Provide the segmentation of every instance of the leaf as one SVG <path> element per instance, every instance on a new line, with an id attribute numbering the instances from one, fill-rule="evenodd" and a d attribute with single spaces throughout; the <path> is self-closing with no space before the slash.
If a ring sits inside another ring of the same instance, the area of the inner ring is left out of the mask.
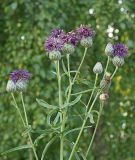
<path id="1" fill-rule="evenodd" d="M 72 106 L 79 102 L 82 96 L 82 94 L 78 96 L 77 97 L 77 98 L 69 103 L 64 104 L 63 108 Z"/>
<path id="2" fill-rule="evenodd" d="M 19 146 L 8 150 L 2 153 L 3 154 L 1 155 L 6 154 L 19 150 L 31 148 L 33 147 L 30 145 L 21 145 L 23 146 Z"/>
<path id="3" fill-rule="evenodd" d="M 94 115 L 90 113 L 89 115 L 90 123 L 94 124 L 95 122 L 93 116 Z"/>
<path id="4" fill-rule="evenodd" d="M 80 127 L 76 128 L 75 128 L 68 131 L 64 133 L 64 137 L 65 136 L 73 132 L 78 131 L 82 128 Z M 85 126 L 84 129 L 86 129 L 91 127 L 93 126 Z"/>
<path id="5" fill-rule="evenodd" d="M 45 100 L 40 99 L 36 99 L 36 100 L 39 105 L 48 109 L 57 109 L 59 107 L 51 105 L 44 101 Z"/>
<path id="6" fill-rule="evenodd" d="M 58 112 L 53 122 L 54 125 L 56 125 L 60 117 L 60 113 Z"/>
<path id="7" fill-rule="evenodd" d="M 51 125 L 51 128 L 57 129 L 60 128 L 61 124 L 61 123 L 57 123 L 56 125 L 56 120 L 58 122 L 59 118 L 58 116 L 57 118 L 58 112 L 55 118 L 54 117 L 54 121 L 53 119 L 51 123 L 51 119 L 53 115 L 54 114 L 59 110 L 54 109 L 56 110 L 54 110 L 50 111 L 48 115 L 47 116 L 47 123 L 50 127 Z"/>
<path id="8" fill-rule="evenodd" d="M 64 71 L 67 76 L 68 74 L 68 72 L 66 68 L 63 60 L 62 59 L 62 63 L 63 71 Z"/>
<path id="9" fill-rule="evenodd" d="M 38 145 L 39 140 L 43 138 L 47 135 L 52 134 L 54 133 L 59 134 L 59 131 L 51 129 L 50 130 L 46 130 L 48 131 L 44 130 L 44 133 L 37 137 L 34 142 L 35 145 Z"/>
<path id="10" fill-rule="evenodd" d="M 27 134 L 32 131 L 32 129 L 31 125 L 29 125 L 26 130 L 22 133 L 22 137 L 23 136 Z"/>
<path id="11" fill-rule="evenodd" d="M 56 136 L 52 138 L 46 145 L 42 153 L 41 160 L 43 160 L 48 149 L 50 147 L 57 137 L 58 136 Z"/>

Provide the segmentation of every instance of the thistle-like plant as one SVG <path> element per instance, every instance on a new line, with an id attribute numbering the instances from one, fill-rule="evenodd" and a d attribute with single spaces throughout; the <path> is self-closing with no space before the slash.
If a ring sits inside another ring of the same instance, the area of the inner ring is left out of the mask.
<path id="1" fill-rule="evenodd" d="M 44 100 L 40 99 L 36 99 L 39 105 L 45 107 L 47 111 L 47 123 L 50 127 L 50 129 L 47 133 L 52 133 L 52 139 L 48 142 L 43 150 L 42 155 L 37 155 L 35 145 L 37 141 L 45 136 L 46 132 L 42 133 L 35 141 L 35 143 L 33 143 L 31 136 L 32 127 L 29 124 L 25 106 L 23 98 L 23 91 L 26 90 L 29 77 L 29 72 L 22 70 L 13 71 L 10 75 L 9 80 L 7 84 L 7 91 L 11 93 L 15 106 L 20 116 L 22 123 L 27 131 L 27 134 L 30 142 L 29 146 L 25 145 L 18 149 L 28 148 L 32 148 L 36 159 L 37 160 L 41 157 L 41 160 L 44 160 L 47 153 L 48 148 L 52 145 L 55 140 L 59 139 L 60 143 L 60 160 L 68 159 L 64 156 L 65 142 L 67 139 L 66 135 L 70 133 L 71 134 L 75 131 L 79 132 L 77 137 L 71 148 L 71 152 L 67 154 L 69 155 L 68 160 L 72 160 L 77 156 L 79 157 L 77 153 L 77 147 L 84 129 L 92 126 L 85 126 L 89 119 L 92 124 L 93 118 L 92 112 L 96 112 L 98 117 L 95 126 L 94 131 L 91 138 L 87 149 L 85 153 L 81 154 L 82 158 L 86 160 L 87 158 L 94 140 L 99 123 L 103 108 L 107 101 L 109 97 L 109 89 L 111 85 L 111 82 L 117 71 L 124 63 L 124 58 L 127 54 L 127 49 L 124 44 L 118 43 L 114 44 L 108 43 L 105 49 L 105 55 L 108 57 L 107 62 L 105 67 L 102 66 L 101 62 L 97 62 L 93 68 L 93 72 L 95 75 L 95 79 L 92 90 L 91 88 L 86 90 L 75 93 L 74 92 L 73 88 L 77 80 L 78 75 L 81 76 L 81 68 L 87 55 L 87 52 L 93 44 L 93 40 L 95 33 L 89 26 L 82 25 L 74 31 L 66 33 L 60 29 L 54 29 L 46 40 L 44 45 L 47 52 L 47 55 L 50 59 L 55 65 L 56 70 L 55 74 L 58 82 L 58 104 L 53 105 L 48 103 Z M 80 101 L 85 107 L 85 112 L 83 118 L 83 122 L 79 128 L 71 128 L 67 129 L 69 114 L 69 109 Z M 70 63 L 72 56 L 75 53 L 78 42 L 84 48 L 84 52 L 82 57 L 78 66 L 75 70 L 71 70 Z M 14 92 L 20 93 L 24 113 L 22 113 L 15 99 Z M 112 74 L 108 72 L 108 67 L 111 60 L 116 68 Z M 86 93 L 90 93 L 90 95 L 87 102 L 83 102 L 82 99 Z M 93 110 L 95 104 L 98 99 L 100 104 L 99 110 Z M 62 83 L 64 78 L 68 79 L 68 84 Z M 63 95 L 63 88 L 67 87 L 66 88 L 65 95 Z M 99 80 L 99 74 L 103 74 L 101 80 Z M 71 97 L 75 97 L 73 101 Z"/>

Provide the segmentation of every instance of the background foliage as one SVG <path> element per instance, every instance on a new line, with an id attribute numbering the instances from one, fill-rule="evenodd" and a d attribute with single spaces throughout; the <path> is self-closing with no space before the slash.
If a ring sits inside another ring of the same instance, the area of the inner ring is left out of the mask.
<path id="1" fill-rule="evenodd" d="M 1 75 L 0 82 L 1 87 L 0 96 L 0 152 L 4 151 L 19 145 L 26 143 L 26 137 L 21 137 L 21 133 L 24 131 L 17 113 L 11 102 L 11 98 L 10 94 L 6 93 L 5 89 L 9 73 L 14 69 L 22 68 L 27 69 L 31 72 L 31 80 L 27 91 L 25 94 L 25 100 L 27 104 L 27 109 L 30 123 L 34 129 L 46 129 L 46 112 L 35 101 L 36 97 L 44 99 L 50 103 L 57 103 L 58 94 L 57 93 L 57 82 L 55 77 L 51 72 L 54 68 L 54 66 L 45 55 L 44 47 L 43 46 L 45 37 L 49 35 L 50 30 L 58 27 L 62 28 L 66 31 L 70 31 L 81 24 L 86 24 L 90 25 L 95 29 L 96 33 L 93 46 L 89 51 L 82 69 L 83 73 L 75 89 L 87 88 L 80 84 L 83 77 L 84 78 L 93 81 L 94 77 L 92 70 L 93 65 L 98 61 L 102 61 L 104 66 L 106 62 L 106 57 L 104 54 L 104 48 L 108 41 L 120 41 L 126 43 L 129 49 L 129 53 L 124 66 L 119 71 L 112 84 L 110 95 L 109 103 L 105 106 L 101 124 L 98 130 L 91 155 L 93 160 L 122 160 L 135 160 L 135 145 L 134 141 L 135 137 L 135 92 L 134 77 L 135 66 L 134 62 L 135 58 L 135 44 L 134 46 L 135 38 L 135 0 L 101 0 L 103 1 L 95 0 L 36 0 L 5 0 L 0 2 L 0 33 L 1 31 L 0 40 L 0 69 L 1 67 L 0 74 Z M 3 160 L 8 160 L 15 159 L 20 160 L 27 159 L 31 159 L 31 151 L 21 152 L 15 152 L 1 158 Z M 58 159 L 59 148 L 57 147 L 59 142 L 55 142 L 48 151 L 46 159 L 49 160 L 54 159 Z M 71 68 L 76 69 L 82 55 L 82 48 L 78 47 L 77 52 L 73 55 L 71 60 L 72 66 Z M 80 142 L 78 150 L 81 150 L 87 148 L 87 139 L 90 138 L 89 132 L 84 132 L 83 136 L 84 140 Z M 39 155 L 40 154 L 47 141 L 51 138 L 49 134 L 45 138 L 40 141 L 41 146 L 37 146 Z M 72 127 L 79 126 L 81 120 L 72 117 L 72 121 L 69 123 Z M 74 134 L 68 138 L 73 142 L 77 134 Z M 71 151 L 67 144 L 65 147 L 66 151 Z M 38 134 L 33 134 L 33 138 L 37 138 Z M 109 70 L 113 71 L 114 67 L 110 66 Z M 74 110 L 69 110 L 76 113 L 77 108 Z M 76 106 L 81 109 L 81 104 Z M 20 100 L 18 97 L 18 103 Z"/>

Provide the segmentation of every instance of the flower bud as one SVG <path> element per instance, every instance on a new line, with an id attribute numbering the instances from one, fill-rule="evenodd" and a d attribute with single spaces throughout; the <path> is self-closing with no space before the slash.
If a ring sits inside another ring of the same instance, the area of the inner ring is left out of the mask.
<path id="1" fill-rule="evenodd" d="M 108 83 L 107 81 L 103 79 L 102 81 L 101 79 L 100 85 L 100 89 L 101 87 L 102 91 L 107 92 L 109 89 L 111 85 L 111 82 Z"/>
<path id="2" fill-rule="evenodd" d="M 97 62 L 94 67 L 93 70 L 94 73 L 97 74 L 101 74 L 103 72 L 103 68 L 101 63 L 99 62 Z"/>
<path id="3" fill-rule="evenodd" d="M 16 87 L 15 83 L 11 80 L 8 80 L 6 89 L 8 93 L 9 92 L 15 92 L 16 91 Z"/>
<path id="4" fill-rule="evenodd" d="M 108 73 L 105 73 L 105 75 L 103 79 L 101 80 L 100 84 L 100 88 L 101 88 L 103 92 L 108 92 L 109 89 L 111 85 L 111 82 L 110 75 L 111 77 L 110 73 L 106 72 Z"/>
<path id="5" fill-rule="evenodd" d="M 112 56 L 113 54 L 113 45 L 110 43 L 108 43 L 105 49 L 105 54 L 108 56 Z"/>
<path id="6" fill-rule="evenodd" d="M 20 80 L 17 81 L 16 86 L 17 90 L 21 92 L 25 91 L 27 87 L 27 81 L 24 81 L 20 79 Z"/>
<path id="7" fill-rule="evenodd" d="M 75 47 L 71 44 L 66 44 L 68 43 L 64 44 L 63 48 L 63 52 L 67 54 L 71 54 L 74 53 L 75 49 Z"/>
<path id="8" fill-rule="evenodd" d="M 112 61 L 114 65 L 114 66 L 118 67 L 122 67 L 120 66 L 124 65 L 125 61 L 124 63 L 124 58 L 123 58 L 116 56 L 112 59 Z"/>
<path id="9" fill-rule="evenodd" d="M 104 93 L 100 94 L 99 98 L 100 98 L 101 101 L 105 102 L 109 97 L 108 93 Z"/>
<path id="10" fill-rule="evenodd" d="M 58 51 L 51 51 L 50 53 L 49 51 L 49 56 L 50 60 L 57 61 L 61 59 L 61 53 Z"/>
<path id="11" fill-rule="evenodd" d="M 82 46 L 86 48 L 87 48 L 91 47 L 93 43 L 92 38 L 93 37 L 88 37 L 86 38 L 82 38 L 80 43 L 81 43 Z"/>

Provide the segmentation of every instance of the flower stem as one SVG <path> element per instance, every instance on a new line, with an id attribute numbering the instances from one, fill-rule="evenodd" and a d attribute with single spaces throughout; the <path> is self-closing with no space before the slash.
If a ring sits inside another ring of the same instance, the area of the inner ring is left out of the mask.
<path id="1" fill-rule="evenodd" d="M 84 61 L 87 51 L 88 48 L 85 48 L 85 50 L 80 64 L 74 78 L 72 83 L 74 84 L 78 74 Z"/>
<path id="2" fill-rule="evenodd" d="M 118 69 L 117 65 L 111 77 L 111 79 L 114 77 Z"/>
<path id="3" fill-rule="evenodd" d="M 87 48 L 85 48 L 83 56 L 79 66 L 75 75 L 72 81 L 71 80 L 71 76 L 70 79 L 69 84 L 70 82 L 69 90 L 68 94 L 67 103 L 69 103 L 71 95 L 72 89 L 73 86 L 77 77 L 78 73 L 79 73 L 85 58 L 87 52 Z M 69 74 L 68 72 L 69 76 L 70 76 L 70 70 L 69 57 L 67 57 L 68 65 L 68 70 Z"/>
<path id="4" fill-rule="evenodd" d="M 88 102 L 86 110 L 87 109 L 88 109 L 90 103 L 92 98 L 95 91 L 98 78 L 98 74 L 96 74 L 94 85 L 93 89 Z"/>
<path id="5" fill-rule="evenodd" d="M 26 126 L 25 123 L 25 122 L 22 115 L 20 110 L 17 104 L 16 100 L 14 96 L 14 93 L 11 93 L 11 95 L 13 99 L 15 106 L 19 114 L 24 127 Z"/>
<path id="6" fill-rule="evenodd" d="M 71 160 L 73 156 L 75 151 L 80 138 L 82 134 L 84 128 L 87 120 L 92 109 L 98 97 L 100 92 L 98 92 L 95 97 L 92 104 L 91 105 L 91 106 L 88 112 L 87 113 L 87 114 L 84 120 L 81 128 L 77 138 L 71 152 L 70 156 L 68 160 Z"/>
<path id="7" fill-rule="evenodd" d="M 25 118 L 27 128 L 29 126 L 28 121 L 26 109 L 24 102 L 23 95 L 21 91 L 20 96 L 21 94 L 21 99 L 23 107 Z M 38 160 L 38 157 L 33 143 L 30 133 L 28 131 L 28 136 L 33 150 L 36 160 Z"/>
<path id="8" fill-rule="evenodd" d="M 60 69 L 60 65 L 58 60 L 57 63 L 57 70 L 56 68 L 57 72 L 58 85 L 59 99 L 60 114 L 62 114 L 60 116 L 61 128 L 60 143 L 60 160 L 63 160 L 63 156 L 64 144 L 64 137 L 63 133 L 65 124 L 64 119 L 64 114 L 61 109 L 62 105 L 62 101 L 61 86 L 61 80 Z"/>
<path id="9" fill-rule="evenodd" d="M 104 76 L 102 77 L 104 77 L 107 71 L 110 60 L 110 56 L 109 55 L 107 61 L 106 66 L 104 72 Z"/>
<path id="10" fill-rule="evenodd" d="M 99 122 L 101 115 L 103 107 L 103 102 L 101 102 L 100 106 L 100 110 L 98 116 L 97 122 L 95 127 L 94 132 L 92 136 L 92 138 L 90 142 L 89 146 L 86 153 L 85 158 L 87 158 L 89 152 L 95 137 L 96 132 L 99 124 Z"/>

